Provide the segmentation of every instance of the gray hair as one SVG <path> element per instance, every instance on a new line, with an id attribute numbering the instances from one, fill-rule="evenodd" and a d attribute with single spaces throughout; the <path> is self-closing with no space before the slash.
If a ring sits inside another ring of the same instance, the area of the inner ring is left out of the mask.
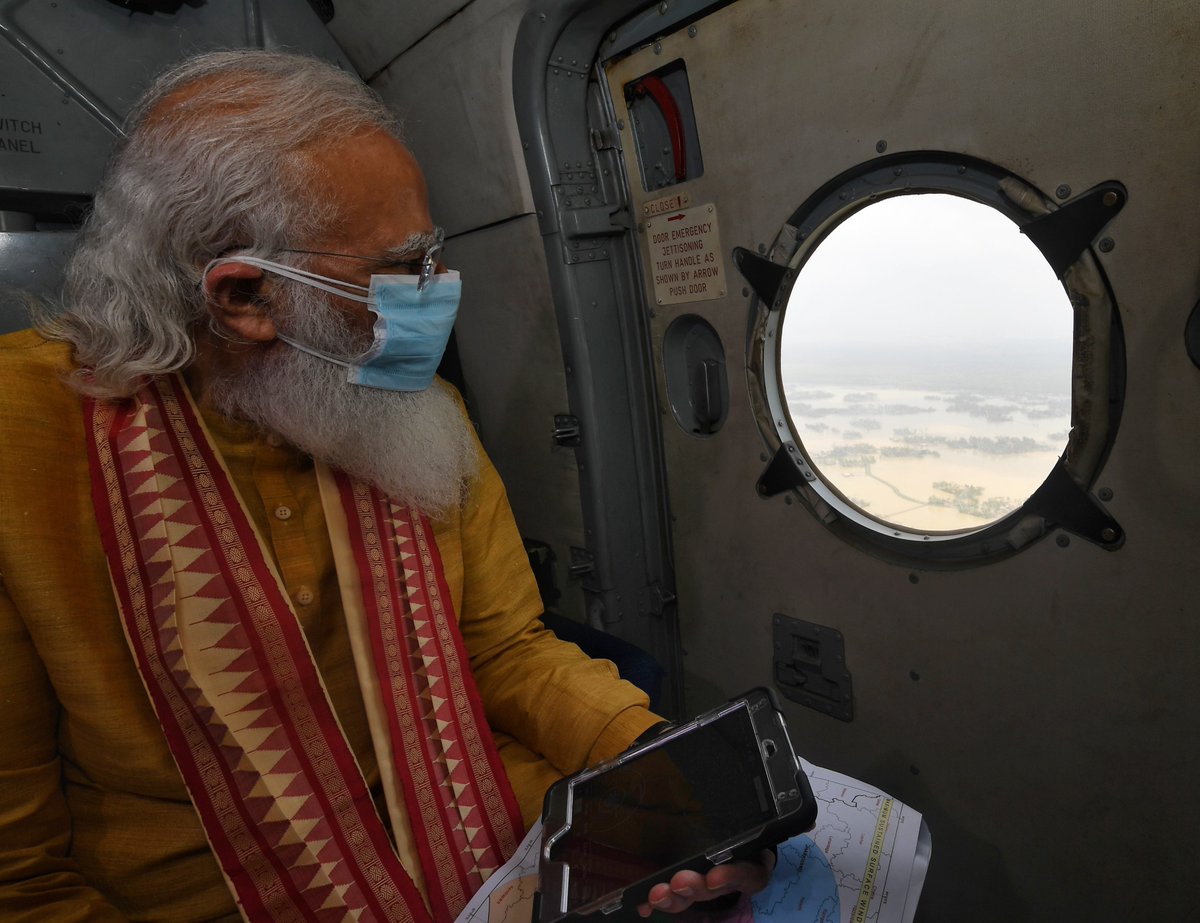
<path id="1" fill-rule="evenodd" d="M 79 369 L 72 378 L 77 389 L 97 397 L 116 398 L 132 395 L 146 378 L 183 369 L 194 357 L 193 327 L 208 318 L 201 282 L 206 263 L 233 248 L 246 248 L 248 255 L 269 257 L 288 247 L 302 247 L 330 217 L 302 152 L 317 143 L 380 129 L 400 139 L 399 125 L 380 99 L 356 77 L 318 59 L 286 53 L 245 50 L 208 53 L 188 60 L 157 78 L 128 115 L 125 140 L 117 147 L 67 268 L 62 313 L 39 324 L 44 336 L 71 342 Z"/>

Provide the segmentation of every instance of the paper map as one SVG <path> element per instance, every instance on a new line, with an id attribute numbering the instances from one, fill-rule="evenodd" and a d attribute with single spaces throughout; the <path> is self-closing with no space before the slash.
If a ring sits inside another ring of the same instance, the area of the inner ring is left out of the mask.
<path id="1" fill-rule="evenodd" d="M 807 763 L 803 764 L 819 807 L 814 829 L 778 846 L 776 871 L 766 889 L 752 896 L 746 896 L 727 915 L 730 923 L 912 923 L 929 860 L 931 839 L 919 813 L 877 789 L 849 777 Z M 529 923 L 536 889 L 541 829 L 540 822 L 530 830 L 512 858 L 488 880 L 459 916 L 456 923 Z"/>

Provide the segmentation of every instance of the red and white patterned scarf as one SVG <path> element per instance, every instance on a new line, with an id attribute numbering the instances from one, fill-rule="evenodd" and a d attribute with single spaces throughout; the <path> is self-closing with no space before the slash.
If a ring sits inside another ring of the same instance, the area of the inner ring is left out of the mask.
<path id="1" fill-rule="evenodd" d="M 523 836 L 519 811 L 485 721 L 429 521 L 340 473 L 323 472 L 322 488 L 360 678 L 376 751 L 397 835 L 412 838 L 429 907 L 392 846 L 337 717 L 281 580 L 180 378 L 157 379 L 124 403 L 88 401 L 86 410 L 95 510 L 127 639 L 173 755 L 243 916 L 249 921 L 450 921 Z"/>

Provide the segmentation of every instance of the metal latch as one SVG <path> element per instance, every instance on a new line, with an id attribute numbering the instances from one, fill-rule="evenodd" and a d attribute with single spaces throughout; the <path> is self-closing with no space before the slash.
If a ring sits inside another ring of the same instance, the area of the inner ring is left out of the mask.
<path id="1" fill-rule="evenodd" d="M 595 568 L 595 559 L 593 553 L 586 549 L 573 546 L 569 548 L 570 557 L 569 572 L 572 576 L 580 577 L 593 572 Z"/>
<path id="2" fill-rule="evenodd" d="M 581 439 L 581 429 L 578 417 L 570 414 L 559 414 L 554 416 L 554 427 L 553 438 L 559 446 L 573 447 L 580 445 Z"/>

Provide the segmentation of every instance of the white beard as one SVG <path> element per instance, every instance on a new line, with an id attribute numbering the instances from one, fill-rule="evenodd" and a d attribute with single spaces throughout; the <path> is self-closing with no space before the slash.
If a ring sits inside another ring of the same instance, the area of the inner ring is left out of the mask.
<path id="1" fill-rule="evenodd" d="M 240 372 L 212 381 L 208 396 L 218 411 L 259 425 L 322 462 L 372 484 L 400 504 L 412 506 L 436 519 L 461 506 L 479 470 L 480 460 L 473 431 L 451 388 L 438 380 L 424 392 L 400 392 L 371 388 L 347 382 L 344 368 L 276 341 L 260 351 Z M 293 283 L 288 288 L 286 313 L 274 315 L 282 331 L 302 343 L 338 357 L 361 354 L 365 346 L 323 294 Z"/>

